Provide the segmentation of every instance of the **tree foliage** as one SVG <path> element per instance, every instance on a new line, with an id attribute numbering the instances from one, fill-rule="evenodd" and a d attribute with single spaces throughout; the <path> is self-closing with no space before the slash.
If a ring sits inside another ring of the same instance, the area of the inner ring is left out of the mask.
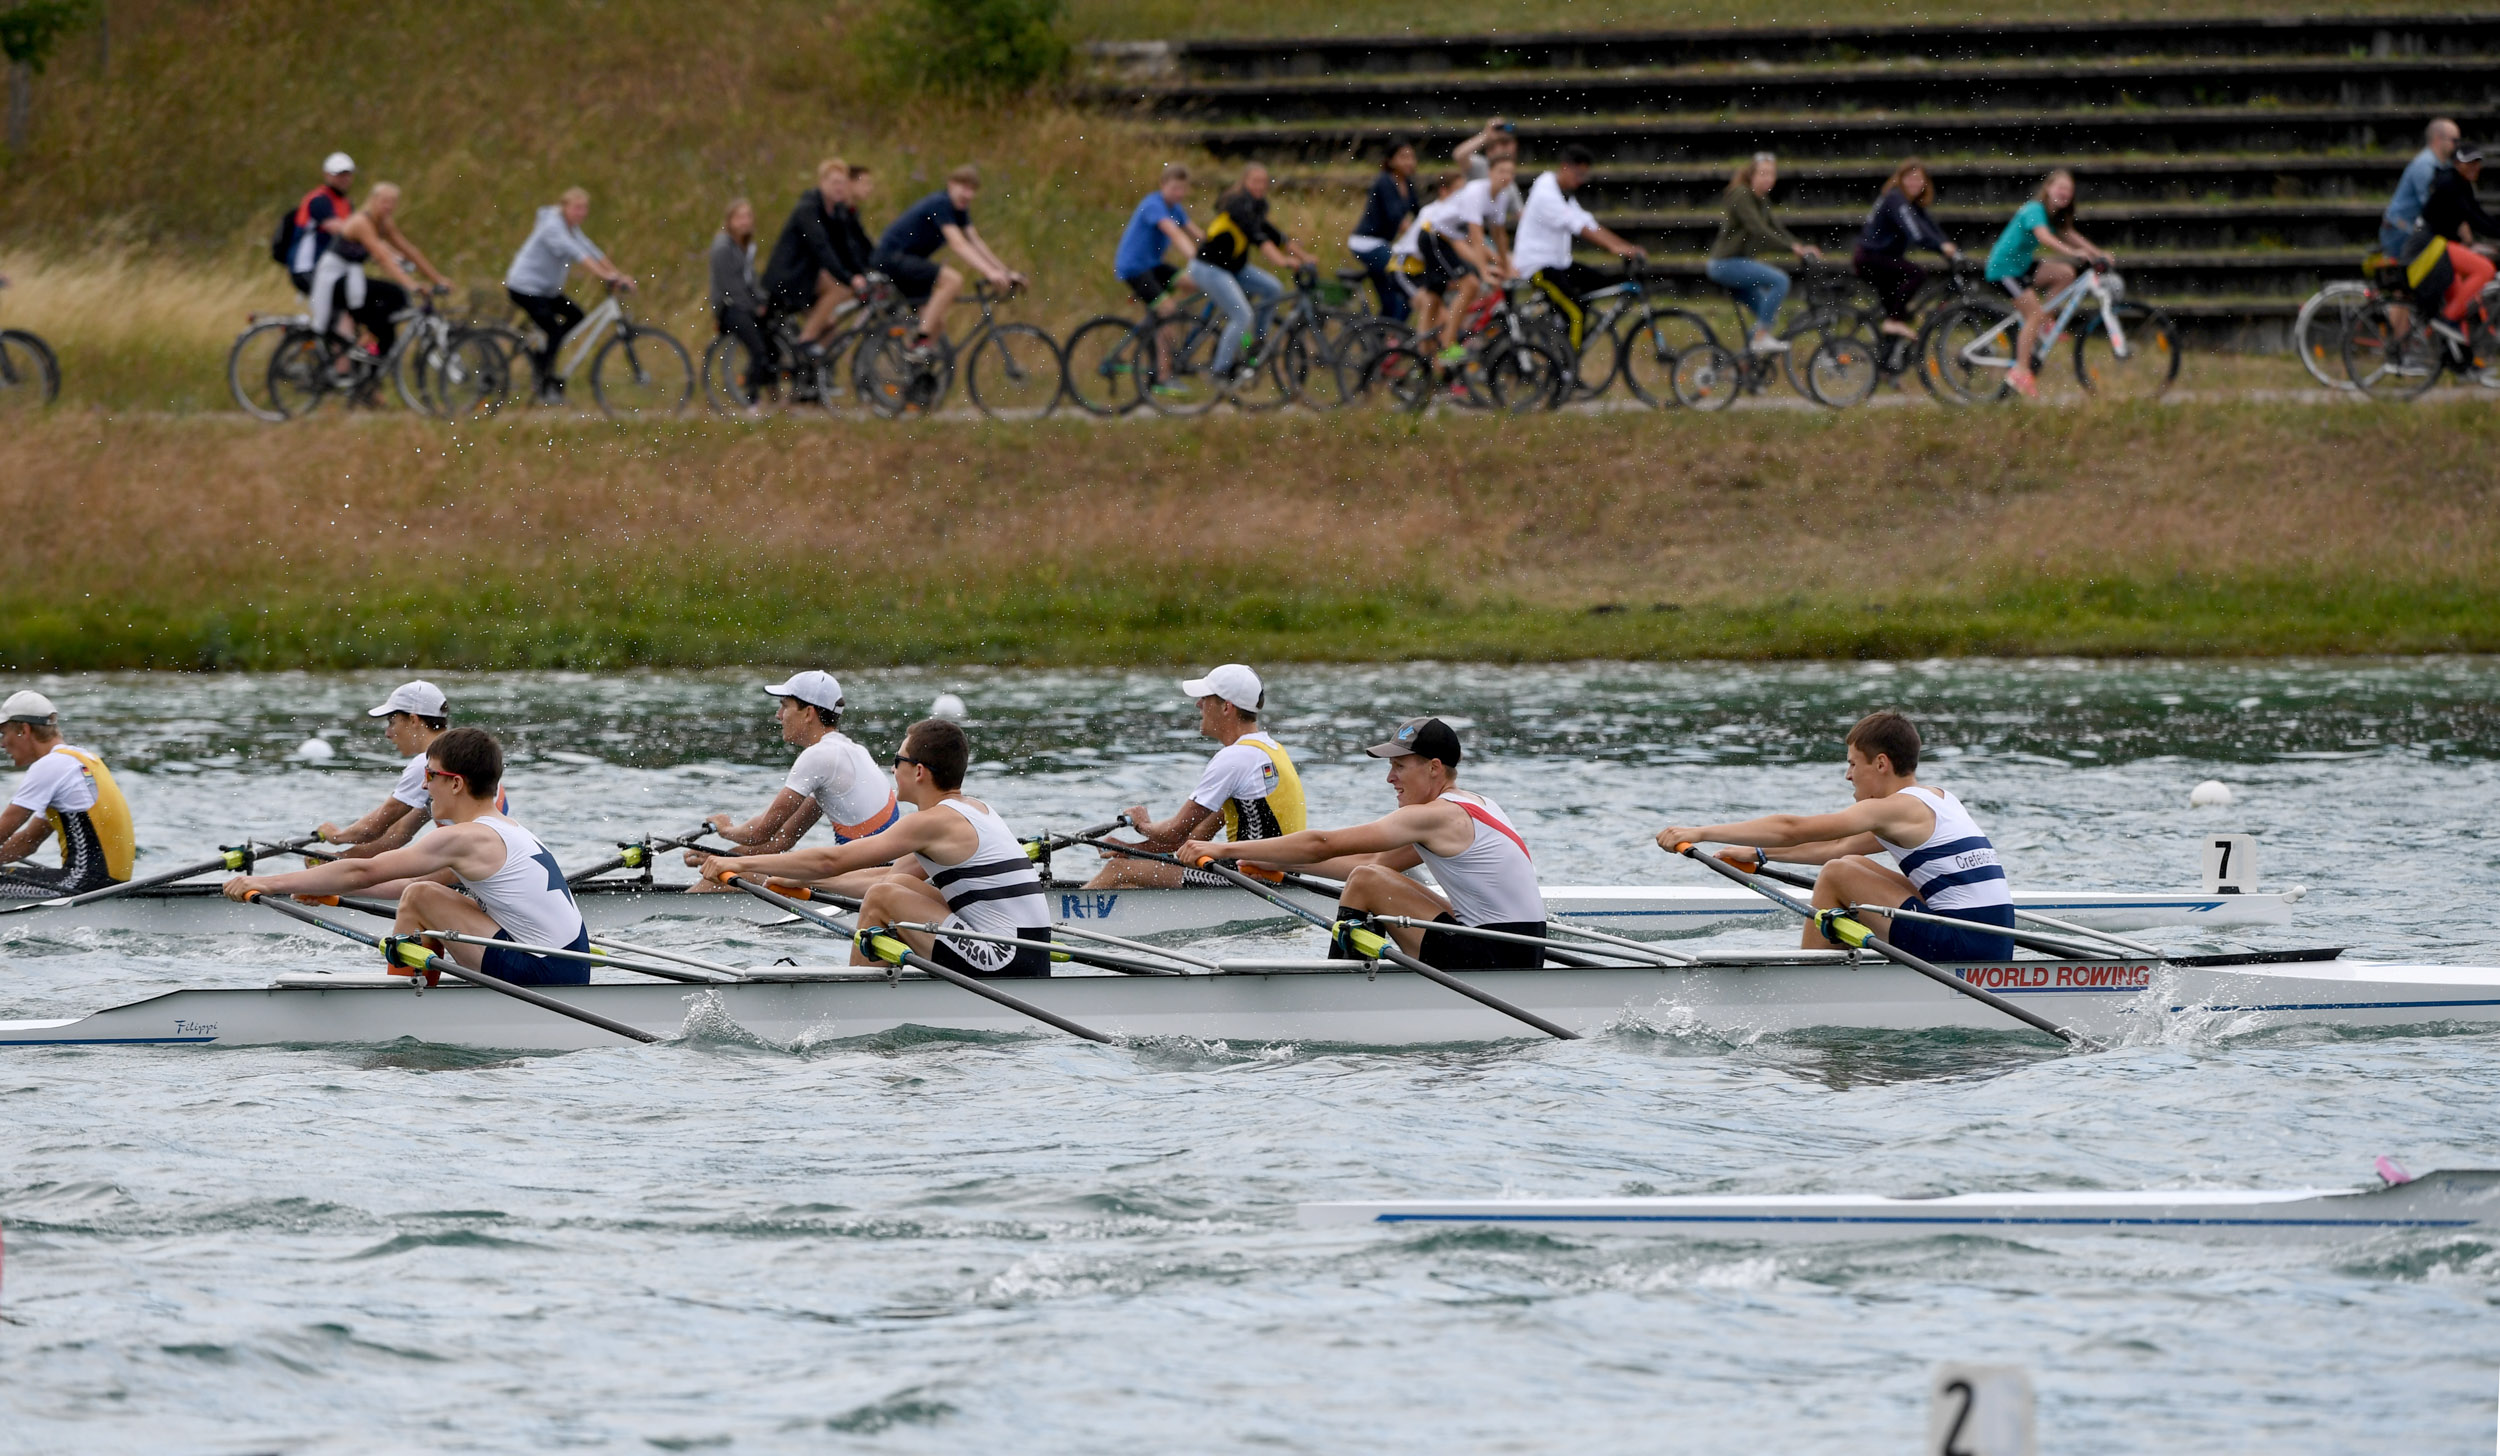
<path id="1" fill-rule="evenodd" d="M 85 22 L 96 9 L 96 0 L 19 0 L 15 3 L 0 7 L 0 52 L 12 65 L 23 65 L 40 73 L 63 36 Z"/>
<path id="2" fill-rule="evenodd" d="M 1070 47 L 1057 28 L 1064 0 L 890 0 L 879 15 L 877 49 L 900 80 L 921 89 L 968 95 L 1023 91 L 1056 78 L 1066 70 Z"/>

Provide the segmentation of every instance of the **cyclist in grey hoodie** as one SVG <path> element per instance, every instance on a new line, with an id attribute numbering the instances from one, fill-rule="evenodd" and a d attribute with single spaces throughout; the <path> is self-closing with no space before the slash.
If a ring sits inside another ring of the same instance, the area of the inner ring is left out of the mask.
<path id="1" fill-rule="evenodd" d="M 755 214 L 748 199 L 738 198 L 727 207 L 723 229 L 716 235 L 709 253 L 710 295 L 720 333 L 736 335 L 747 356 L 740 375 L 745 397 L 751 405 L 759 381 L 771 366 L 772 354 L 761 325 L 767 306 L 755 272 Z"/>
<path id="2" fill-rule="evenodd" d="M 561 398 L 562 381 L 555 376 L 554 363 L 563 338 L 585 315 L 563 292 L 570 267 L 577 263 L 602 280 L 629 292 L 634 286 L 632 278 L 614 266 L 580 230 L 589 210 L 590 196 L 578 186 L 565 191 L 559 204 L 538 208 L 534 229 L 514 259 L 505 281 L 508 294 L 546 337 L 544 346 L 532 355 L 542 403 Z"/>

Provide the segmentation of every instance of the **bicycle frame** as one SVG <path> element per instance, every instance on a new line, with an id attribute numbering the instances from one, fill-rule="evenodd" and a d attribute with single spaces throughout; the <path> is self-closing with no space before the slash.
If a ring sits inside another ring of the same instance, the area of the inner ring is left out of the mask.
<path id="1" fill-rule="evenodd" d="M 563 338 L 556 351 L 556 375 L 568 385 L 576 373 L 586 365 L 607 330 L 622 320 L 622 308 L 612 292 Z"/>
<path id="2" fill-rule="evenodd" d="M 2128 346 L 2113 305 L 2114 301 L 2099 269 L 2087 268 L 2045 305 L 2043 311 L 2054 310 L 2054 317 L 2038 342 L 2031 363 L 2034 368 L 2045 361 L 2087 299 L 2099 309 L 2103 326 L 2108 330 L 2114 352 L 2121 358 L 2127 357 Z M 1960 349 L 1960 359 L 1970 366 L 2011 370 L 2016 364 L 2009 351 L 2005 354 L 1985 355 L 1981 353 L 2010 331 L 2018 331 L 2022 318 L 2017 311 Z"/>

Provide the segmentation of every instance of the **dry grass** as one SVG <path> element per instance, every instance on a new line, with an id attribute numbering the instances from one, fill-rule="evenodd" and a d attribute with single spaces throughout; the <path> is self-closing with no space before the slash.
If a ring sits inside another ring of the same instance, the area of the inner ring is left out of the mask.
<path id="1" fill-rule="evenodd" d="M 2006 20 L 2010 10 L 1987 0 L 1943 0 L 1906 6 L 1895 0 L 1815 0 L 1811 3 L 1771 3 L 1767 0 L 1436 0 L 1432 3 L 1345 3 L 1341 0 L 1070 0 L 1073 28 L 1103 38 L 1175 38 L 1187 36 L 1280 35 L 1518 32 L 1665 27 L 1938 23 Z M 2022 7 L 2023 19 L 2195 17 L 2317 11 L 2327 13 L 2421 13 L 2417 0 L 2349 0 L 2318 7 L 2289 7 L 2276 0 L 2047 0 Z"/>
<path id="2" fill-rule="evenodd" d="M 1997 650 L 2165 651 L 2408 650 L 2500 647 L 2500 548 L 2484 528 L 2500 491 L 2487 466 L 2500 426 L 2489 409 L 2205 408 L 1723 418 L 1633 416 L 1452 423 L 1410 438 L 1392 421 L 1224 419 L 1185 429 L 930 426 L 835 435 L 821 428 L 696 426 L 642 432 L 518 421 L 464 437 L 385 418 L 274 433 L 216 420 L 49 421 L 0 446 L 0 510 L 18 527 L 0 549 L 0 662 L 23 667 L 250 663 L 729 663 L 817 650 L 848 660 L 1131 661 L 1236 649 L 1301 657 L 1759 655 Z"/>

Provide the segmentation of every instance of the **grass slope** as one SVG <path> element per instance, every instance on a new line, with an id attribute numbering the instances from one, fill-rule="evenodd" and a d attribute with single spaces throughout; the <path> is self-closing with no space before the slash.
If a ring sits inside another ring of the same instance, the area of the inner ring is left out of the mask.
<path id="1" fill-rule="evenodd" d="M 1269 659 L 1878 656 L 1960 653 L 2297 653 L 2500 650 L 2500 547 L 2488 533 L 2500 423 L 2486 407 L 2394 411 L 2218 405 L 2154 409 L 1565 418 L 1448 422 L 1411 437 L 1396 421 L 1222 418 L 1190 430 L 928 425 L 834 437 L 819 427 L 694 425 L 651 431 L 513 421 L 457 437 L 409 420 L 274 433 L 213 419 L 52 419 L 0 444 L 0 511 L 18 527 L 0 547 L 0 668 L 692 665 L 795 660 L 1127 663 L 1251 655 Z"/>

